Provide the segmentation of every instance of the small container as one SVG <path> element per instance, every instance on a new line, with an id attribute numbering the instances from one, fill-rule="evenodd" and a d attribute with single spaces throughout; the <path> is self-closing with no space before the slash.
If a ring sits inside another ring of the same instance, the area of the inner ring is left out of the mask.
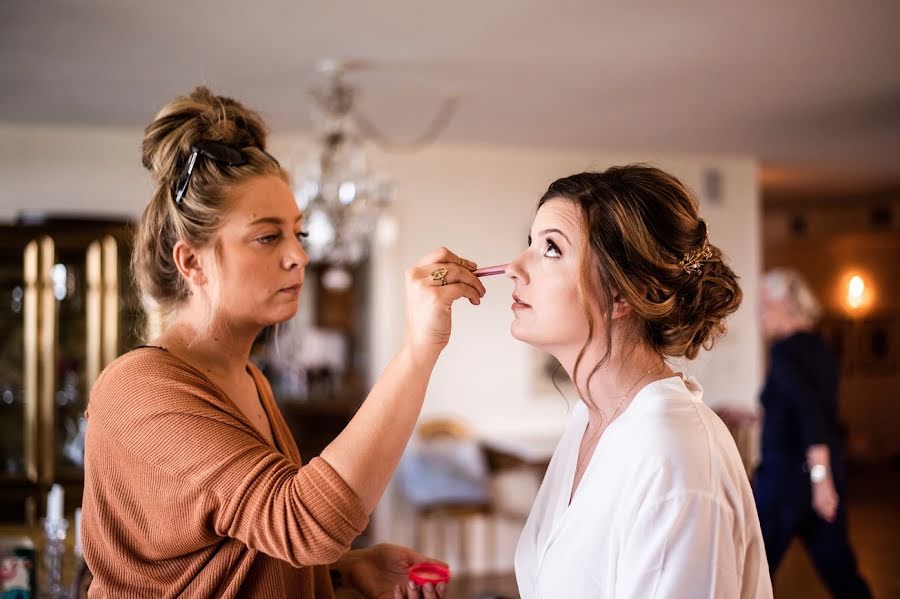
<path id="1" fill-rule="evenodd" d="M 428 562 L 420 562 L 410 567 L 408 571 L 408 579 L 420 586 L 430 583 L 436 585 L 441 582 L 448 583 L 450 579 L 450 573 L 449 568 L 440 564 Z"/>

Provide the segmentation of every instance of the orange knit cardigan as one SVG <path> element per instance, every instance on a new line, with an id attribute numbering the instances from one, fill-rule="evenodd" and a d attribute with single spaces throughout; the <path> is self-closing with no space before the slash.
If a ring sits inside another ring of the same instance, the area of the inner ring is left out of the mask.
<path id="1" fill-rule="evenodd" d="M 306 598 L 334 597 L 326 565 L 336 561 L 365 527 L 369 517 L 357 496 L 327 463 L 318 457 L 305 466 L 263 374 L 252 365 L 248 366 L 269 419 L 276 447 L 264 440 L 239 409 L 205 375 L 163 349 L 146 347 L 125 354 L 105 368 L 91 391 L 85 449 L 85 482 L 82 526 L 84 557 L 94 577 L 88 597 Z"/>

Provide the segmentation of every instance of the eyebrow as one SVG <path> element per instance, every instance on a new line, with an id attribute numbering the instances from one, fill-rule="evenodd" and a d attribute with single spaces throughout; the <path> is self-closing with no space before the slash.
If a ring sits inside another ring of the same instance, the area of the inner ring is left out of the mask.
<path id="1" fill-rule="evenodd" d="M 550 233 L 559 233 L 571 246 L 571 242 L 569 239 L 561 230 L 553 228 L 554 229 L 547 229 L 543 230 L 538 233 L 540 235 L 546 235 Z"/>
<path id="2" fill-rule="evenodd" d="M 280 225 L 284 222 L 282 218 L 277 217 L 273 217 L 262 217 L 255 220 L 248 224 L 251 226 L 258 224 L 271 224 Z M 302 214 L 298 215 L 294 222 L 299 222 L 302 218 Z"/>

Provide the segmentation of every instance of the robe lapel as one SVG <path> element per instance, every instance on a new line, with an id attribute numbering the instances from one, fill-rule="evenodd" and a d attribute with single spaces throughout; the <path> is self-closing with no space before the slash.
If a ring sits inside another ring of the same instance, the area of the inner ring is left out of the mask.
<path id="1" fill-rule="evenodd" d="M 577 463 L 578 449 L 583 432 L 586 425 L 587 414 L 579 412 L 565 432 L 561 440 L 554 458 L 557 463 L 551 464 L 552 472 L 548 471 L 548 476 L 552 476 L 549 488 L 555 490 L 555 496 L 552 500 L 552 506 L 548 511 L 542 526 L 550 527 L 548 533 L 539 535 L 538 546 L 537 566 L 539 570 L 547 553 L 560 534 L 568 519 L 568 515 L 572 508 L 569 501 Z M 583 406 L 579 404 L 575 409 L 584 410 Z"/>

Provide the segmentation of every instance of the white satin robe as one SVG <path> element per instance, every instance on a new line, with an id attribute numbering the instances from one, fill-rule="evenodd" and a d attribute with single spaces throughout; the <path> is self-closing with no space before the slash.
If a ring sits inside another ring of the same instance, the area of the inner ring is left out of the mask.
<path id="1" fill-rule="evenodd" d="M 649 384 L 638 393 L 628 408 L 609 426 L 600 439 L 574 497 L 569 503 L 579 446 L 588 421 L 587 408 L 580 402 L 573 410 L 519 540 L 514 560 L 521 599 L 641 598 L 722 599 L 772 598 L 772 590 L 760 527 L 751 488 L 733 439 L 724 424 L 702 401 L 702 389 L 694 379 L 675 376 Z"/>

